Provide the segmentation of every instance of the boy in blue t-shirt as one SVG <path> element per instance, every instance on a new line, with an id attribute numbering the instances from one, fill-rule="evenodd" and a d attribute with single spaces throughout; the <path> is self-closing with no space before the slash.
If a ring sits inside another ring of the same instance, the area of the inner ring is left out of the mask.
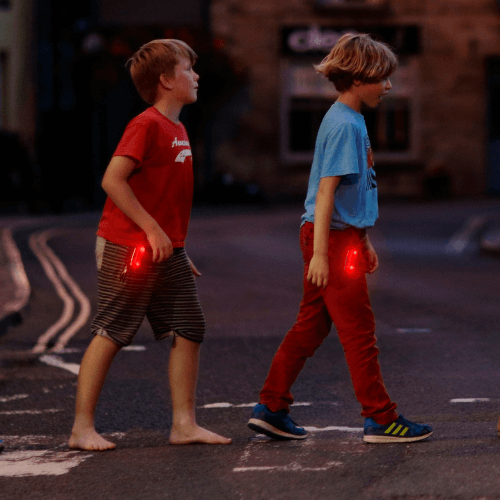
<path id="1" fill-rule="evenodd" d="M 378 216 L 377 187 L 372 151 L 364 119 L 360 112 L 362 104 L 375 108 L 391 88 L 389 77 L 397 67 L 397 60 L 390 48 L 366 35 L 345 34 L 316 69 L 333 82 L 340 95 L 323 119 L 317 138 L 302 222 L 300 240 L 304 261 L 304 292 L 296 322 L 279 347 L 260 395 L 260 402 L 254 409 L 248 424 L 251 429 L 277 439 L 304 439 L 307 434 L 303 428 L 296 425 L 289 415 L 289 406 L 294 402 L 290 390 L 308 357 L 312 356 L 329 332 L 333 321 L 344 350 L 356 396 L 362 407 L 361 415 L 365 417 L 364 441 L 378 443 L 419 441 L 432 435 L 431 427 L 410 422 L 395 412 L 396 406 L 387 393 L 380 370 L 375 333 L 375 323 L 367 288 L 366 273 L 373 273 L 378 267 L 377 255 L 365 231 L 373 226 Z"/>

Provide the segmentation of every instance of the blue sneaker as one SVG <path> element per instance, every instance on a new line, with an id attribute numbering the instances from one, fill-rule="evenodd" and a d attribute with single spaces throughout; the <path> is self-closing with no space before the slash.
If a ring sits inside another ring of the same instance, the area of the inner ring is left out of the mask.
<path id="1" fill-rule="evenodd" d="M 248 423 L 248 427 L 258 433 L 264 434 L 274 439 L 280 440 L 295 439 L 304 439 L 308 436 L 304 428 L 297 426 L 286 411 L 282 410 L 278 412 L 271 412 L 267 406 L 263 404 L 257 404 L 254 408 L 250 419 Z"/>
<path id="2" fill-rule="evenodd" d="M 377 424 L 372 418 L 366 418 L 364 428 L 364 441 L 371 443 L 384 443 L 407 442 L 419 441 L 428 438 L 433 432 L 432 428 L 427 425 L 417 424 L 407 420 L 401 415 L 394 422 L 384 425 Z"/>

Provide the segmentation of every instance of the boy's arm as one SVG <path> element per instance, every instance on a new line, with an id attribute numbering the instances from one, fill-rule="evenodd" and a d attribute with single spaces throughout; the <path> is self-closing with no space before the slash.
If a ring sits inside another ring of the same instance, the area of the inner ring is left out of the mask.
<path id="1" fill-rule="evenodd" d="M 131 158 L 123 156 L 114 156 L 108 166 L 105 173 L 101 184 L 103 189 L 121 211 L 140 227 L 146 234 L 148 241 L 152 248 L 153 252 L 153 262 L 160 262 L 167 259 L 173 252 L 172 242 L 156 221 L 143 207 L 138 200 L 130 186 L 128 180 L 137 163 Z"/>
<path id="2" fill-rule="evenodd" d="M 364 242 L 366 251 L 368 267 L 368 273 L 370 274 L 374 272 L 378 267 L 378 257 L 372 244 L 368 236 L 369 235 L 365 235 Z"/>
<path id="3" fill-rule="evenodd" d="M 341 176 L 321 177 L 316 198 L 314 221 L 314 247 L 313 256 L 309 265 L 307 280 L 316 286 L 325 288 L 328 284 L 329 274 L 328 248 L 330 227 L 333 210 L 335 192 L 341 180 Z"/>

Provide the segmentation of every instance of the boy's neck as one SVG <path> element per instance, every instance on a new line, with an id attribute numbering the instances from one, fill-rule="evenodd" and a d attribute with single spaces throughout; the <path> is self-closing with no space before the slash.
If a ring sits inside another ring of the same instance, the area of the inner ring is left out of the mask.
<path id="1" fill-rule="evenodd" d="M 355 111 L 355 112 L 360 113 L 362 104 L 361 100 L 358 96 L 351 92 L 345 91 L 346 92 L 341 92 L 339 98 L 338 96 L 337 102 L 340 102 L 346 105 Z"/>
<path id="2" fill-rule="evenodd" d="M 155 102 L 153 106 L 162 114 L 170 120 L 176 124 L 180 123 L 179 117 L 183 106 L 183 104 L 176 102 L 172 102 L 166 98 L 161 98 Z"/>

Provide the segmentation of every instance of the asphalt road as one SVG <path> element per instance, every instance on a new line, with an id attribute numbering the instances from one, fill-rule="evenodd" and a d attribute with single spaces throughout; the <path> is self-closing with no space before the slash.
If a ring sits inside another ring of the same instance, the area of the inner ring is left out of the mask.
<path id="1" fill-rule="evenodd" d="M 96 304 L 96 279 L 93 249 L 98 215 L 19 220 L 13 231 L 32 287 L 31 301 L 22 316 L 24 321 L 0 338 L 0 435 L 7 448 L 0 456 L 0 497 L 12 499 L 183 499 L 191 500 L 400 499 L 500 499 L 500 438 L 495 434 L 500 404 L 500 259 L 479 252 L 477 232 L 469 231 L 471 217 L 500 212 L 498 203 L 398 204 L 382 205 L 380 220 L 370 235 L 380 257 L 380 269 L 369 281 L 376 319 L 382 369 L 388 390 L 405 418 L 433 425 L 435 433 L 428 441 L 414 444 L 370 445 L 362 443 L 360 408 L 354 397 L 342 351 L 334 331 L 305 367 L 293 389 L 297 404 L 291 416 L 311 431 L 308 439 L 301 442 L 276 442 L 254 435 L 246 426 L 252 404 L 256 402 L 273 354 L 296 316 L 301 294 L 302 263 L 297 240 L 301 206 L 251 209 L 197 208 L 193 215 L 186 251 L 202 273 L 197 283 L 209 330 L 203 346 L 197 400 L 199 423 L 233 438 L 233 445 L 213 447 L 200 445 L 177 447 L 167 444 L 171 410 L 166 369 L 170 341 L 156 343 L 146 323 L 137 334 L 133 350 L 121 351 L 112 367 L 97 412 L 97 428 L 119 444 L 116 451 L 101 453 L 71 451 L 66 444 L 72 423 L 77 368 L 89 339 L 90 316 L 85 320 L 85 305 L 66 282 L 63 287 L 71 298 L 64 303 L 30 247 L 47 229 L 59 228 L 59 232 L 46 234 L 48 245 L 59 258 L 94 312 Z M 47 331 L 60 320 L 66 308 L 66 332 L 77 319 L 86 323 L 61 341 L 61 330 L 47 340 Z M 45 346 L 47 352 L 33 353 L 36 344 Z M 48 352 L 59 342 L 62 352 Z"/>

